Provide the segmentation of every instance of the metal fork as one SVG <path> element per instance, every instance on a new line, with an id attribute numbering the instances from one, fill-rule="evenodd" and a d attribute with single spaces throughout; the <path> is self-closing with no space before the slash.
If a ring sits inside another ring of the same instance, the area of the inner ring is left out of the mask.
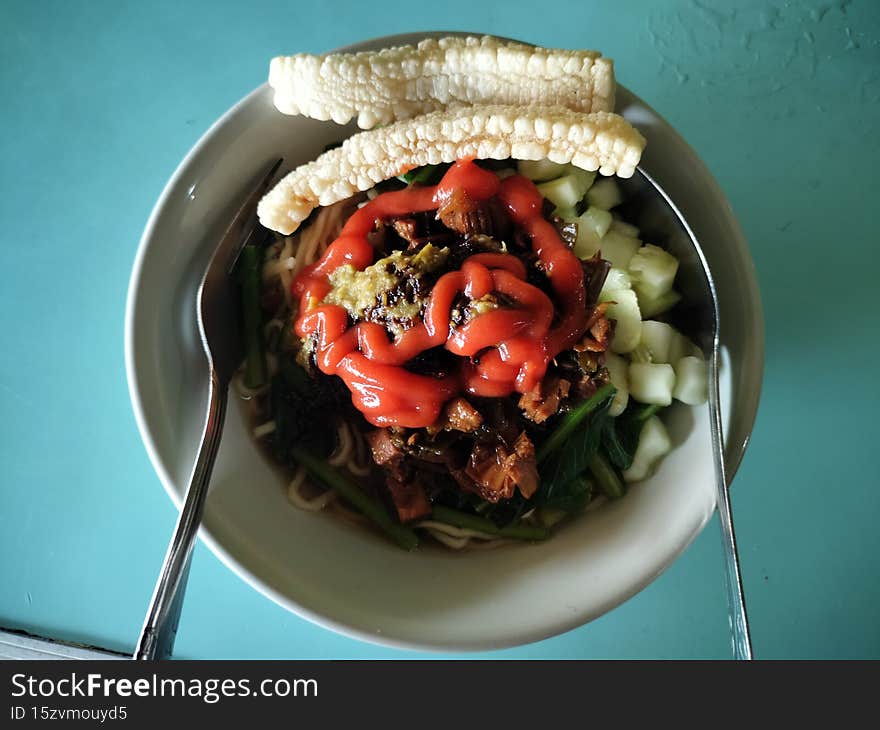
<path id="1" fill-rule="evenodd" d="M 214 252 L 199 286 L 196 301 L 196 310 L 199 333 L 209 369 L 208 408 L 196 460 L 182 506 L 162 567 L 133 657 L 138 660 L 165 659 L 171 655 L 182 606 L 194 546 L 200 524 L 211 475 L 223 428 L 229 383 L 243 356 L 243 348 L 238 326 L 239 315 L 232 273 L 241 251 L 257 230 L 256 207 L 282 163 L 279 158 L 260 181 L 239 210 Z"/>

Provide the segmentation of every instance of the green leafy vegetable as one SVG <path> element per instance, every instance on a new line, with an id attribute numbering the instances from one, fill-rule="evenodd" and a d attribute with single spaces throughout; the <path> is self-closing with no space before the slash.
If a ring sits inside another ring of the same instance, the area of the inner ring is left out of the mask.
<path id="1" fill-rule="evenodd" d="M 440 488 L 432 496 L 432 501 L 435 506 L 442 506 L 457 511 L 472 512 L 489 520 L 497 527 L 502 528 L 518 521 L 524 513 L 532 509 L 535 505 L 532 501 L 523 497 L 521 493 L 517 490 L 511 498 L 494 503 L 485 500 L 473 493 L 464 492 L 451 477 L 447 480 L 438 475 L 434 475 Z"/>
<path id="2" fill-rule="evenodd" d="M 564 415 L 560 423 L 545 441 L 541 445 L 537 453 L 537 461 L 540 465 L 550 454 L 559 449 L 590 413 L 604 403 L 609 402 L 616 391 L 613 385 L 609 383 L 600 388 L 589 398 Z"/>
<path id="3" fill-rule="evenodd" d="M 449 164 L 445 163 L 444 164 L 428 165 L 413 169 L 403 174 L 398 176 L 398 179 L 408 184 L 413 183 L 424 185 L 434 185 L 438 183 L 449 167 Z"/>
<path id="4" fill-rule="evenodd" d="M 591 478 L 585 475 L 579 475 L 565 484 L 559 489 L 555 489 L 551 495 L 545 498 L 541 505 L 543 507 L 550 507 L 562 510 L 566 512 L 577 512 L 585 508 L 595 495 L 595 484 Z"/>
<path id="5" fill-rule="evenodd" d="M 622 480 L 613 467 L 601 454 L 597 452 L 592 457 L 589 467 L 590 471 L 595 478 L 599 486 L 605 495 L 610 498 L 615 499 L 623 496 L 625 490 Z"/>
<path id="6" fill-rule="evenodd" d="M 540 469 L 541 483 L 536 497 L 537 503 L 557 506 L 569 502 L 584 490 L 578 488 L 577 477 L 585 473 L 590 461 L 599 448 L 606 422 L 611 419 L 608 415 L 612 395 L 608 396 L 597 408 L 586 423 L 580 422 L 580 427 L 565 441 L 564 446 L 545 460 Z"/>
<path id="7" fill-rule="evenodd" d="M 263 318 L 260 302 L 261 293 L 263 250 L 256 245 L 247 245 L 242 250 L 238 265 L 241 288 L 243 320 L 243 334 L 246 356 L 244 383 L 249 388 L 258 388 L 266 383 L 268 375 L 263 338 Z"/>
<path id="8" fill-rule="evenodd" d="M 541 485 L 533 499 L 535 505 L 552 507 L 569 512 L 579 511 L 585 507 L 593 497 L 596 490 L 594 482 L 587 475 L 590 464 L 602 446 L 603 437 L 609 428 L 613 428 L 613 419 L 608 413 L 615 391 L 614 387 L 609 384 L 599 389 L 594 396 L 567 413 L 539 450 L 537 456 L 540 466 Z"/>
<path id="9" fill-rule="evenodd" d="M 285 463 L 290 462 L 293 446 L 305 446 L 314 454 L 327 456 L 336 444 L 336 429 L 333 418 L 328 418 L 328 414 L 344 412 L 350 405 L 350 397 L 344 385 L 337 378 L 320 375 L 314 379 L 289 356 L 279 357 L 279 372 L 272 378 L 270 395 L 272 412 L 276 426 L 272 436 L 277 459 Z"/>
<path id="10" fill-rule="evenodd" d="M 282 379 L 284 386 L 294 391 L 302 397 L 309 397 L 314 387 L 313 381 L 308 374 L 305 369 L 298 365 L 291 356 L 281 358 L 279 365 L 279 373 Z"/>
<path id="11" fill-rule="evenodd" d="M 440 505 L 434 505 L 430 519 L 464 529 L 468 529 L 505 538 L 529 540 L 543 540 L 549 536 L 549 530 L 545 527 L 523 523 L 515 523 L 502 527 L 497 526 L 492 520 L 483 517 L 462 512 Z"/>
<path id="12" fill-rule="evenodd" d="M 266 342 L 266 350 L 272 353 L 277 352 L 280 346 L 283 334 L 283 328 L 279 327 L 273 327 Z"/>
<path id="13" fill-rule="evenodd" d="M 396 543 L 408 551 L 418 546 L 418 537 L 413 530 L 394 521 L 385 508 L 378 500 L 374 499 L 346 477 L 329 465 L 323 459 L 317 458 L 301 446 L 295 446 L 292 451 L 293 457 L 306 468 L 310 475 L 322 483 L 328 488 L 333 489 L 359 512 L 369 519 Z"/>
<path id="14" fill-rule="evenodd" d="M 632 402 L 625 412 L 616 418 L 608 420 L 603 431 L 601 447 L 614 467 L 621 471 L 625 471 L 631 467 L 638 444 L 640 434 L 645 422 L 663 408 L 658 405 L 643 405 Z"/>
<path id="15" fill-rule="evenodd" d="M 621 470 L 628 469 L 631 465 L 638 442 L 638 437 L 641 430 L 642 422 L 632 418 L 626 418 L 624 413 L 620 417 L 609 419 L 604 427 L 601 440 L 602 448 L 610 461 L 615 467 Z"/>

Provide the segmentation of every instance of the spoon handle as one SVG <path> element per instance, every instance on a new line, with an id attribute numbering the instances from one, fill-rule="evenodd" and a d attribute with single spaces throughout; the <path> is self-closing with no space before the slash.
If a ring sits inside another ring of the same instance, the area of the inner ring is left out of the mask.
<path id="1" fill-rule="evenodd" d="M 220 386 L 216 374 L 212 371 L 209 385 L 208 410 L 197 457 L 183 503 L 162 567 L 133 657 L 137 660 L 165 659 L 171 655 L 182 606 L 194 544 L 197 536 L 212 471 L 222 434 L 228 389 Z"/>
<path id="2" fill-rule="evenodd" d="M 752 650 L 741 575 L 740 570 L 724 461 L 722 420 L 720 405 L 719 370 L 719 345 L 716 337 L 709 363 L 709 391 L 710 427 L 715 467 L 717 505 L 720 523 L 725 565 L 726 586 L 734 656 L 738 660 L 752 660 Z"/>

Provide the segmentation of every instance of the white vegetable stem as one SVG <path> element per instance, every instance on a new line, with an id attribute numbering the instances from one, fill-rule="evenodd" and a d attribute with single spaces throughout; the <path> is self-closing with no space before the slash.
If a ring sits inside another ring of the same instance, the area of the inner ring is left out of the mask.
<path id="1" fill-rule="evenodd" d="M 517 169 L 520 174 L 535 182 L 540 182 L 552 180 L 561 177 L 570 172 L 570 165 L 555 163 L 545 159 L 543 160 L 522 160 L 517 162 Z"/>
<path id="2" fill-rule="evenodd" d="M 666 251 L 652 244 L 646 244 L 639 249 L 633 257 L 629 265 L 629 271 L 633 279 L 633 286 L 636 291 L 651 299 L 659 298 L 671 290 L 678 268 L 678 260 Z"/>
<path id="3" fill-rule="evenodd" d="M 676 382 L 673 391 L 673 395 L 677 400 L 692 406 L 700 405 L 706 402 L 708 398 L 708 368 L 705 360 L 691 356 L 680 358 L 675 365 Z"/>
<path id="4" fill-rule="evenodd" d="M 610 229 L 624 236 L 638 239 L 640 235 L 640 231 L 637 227 L 618 218 L 615 218 Z"/>
<path id="5" fill-rule="evenodd" d="M 615 267 L 621 269 L 627 269 L 633 257 L 641 245 L 641 240 L 623 234 L 616 228 L 613 221 L 611 227 L 602 238 L 600 244 L 601 256 Z"/>
<path id="6" fill-rule="evenodd" d="M 581 176 L 572 173 L 538 185 L 537 188 L 541 195 L 552 203 L 558 209 L 573 209 L 583 198 L 590 184 Z"/>
<path id="7" fill-rule="evenodd" d="M 670 349 L 674 339 L 681 336 L 673 327 L 666 323 L 646 319 L 642 324 L 641 337 L 641 342 L 647 349 L 652 363 L 670 363 Z"/>
<path id="8" fill-rule="evenodd" d="M 600 301 L 610 301 L 612 298 L 611 293 L 621 290 L 631 289 L 631 280 L 629 274 L 623 269 L 612 266 L 608 273 L 600 295 Z"/>
<path id="9" fill-rule="evenodd" d="M 593 184 L 587 193 L 587 200 L 590 206 L 608 210 L 620 204 L 623 200 L 619 187 L 614 179 L 609 177 L 602 177 Z"/>
<path id="10" fill-rule="evenodd" d="M 626 361 L 621 357 L 611 352 L 606 352 L 605 365 L 608 371 L 612 383 L 616 389 L 609 408 L 609 415 L 615 417 L 621 414 L 626 409 L 629 399 L 628 367 Z"/>
<path id="11" fill-rule="evenodd" d="M 673 397 L 673 390 L 676 381 L 674 368 L 668 364 L 640 363 L 632 362 L 629 368 L 629 380 L 630 394 L 639 402 L 664 406 L 670 405 Z"/>
<path id="12" fill-rule="evenodd" d="M 654 317 L 667 311 L 677 304 L 681 298 L 680 294 L 674 290 L 670 290 L 656 297 L 652 297 L 645 294 L 643 290 L 637 291 L 641 310 L 646 317 Z"/>
<path id="13" fill-rule="evenodd" d="M 579 228 L 582 226 L 591 230 L 599 239 L 603 238 L 609 229 L 612 222 L 612 216 L 608 211 L 591 205 L 577 220 Z"/>
<path id="14" fill-rule="evenodd" d="M 623 472 L 624 481 L 632 482 L 644 479 L 652 473 L 658 461 L 671 450 L 671 442 L 667 431 L 661 420 L 656 416 L 652 416 L 645 423 L 641 431 L 637 447 L 631 467 Z"/>
<path id="15" fill-rule="evenodd" d="M 688 356 L 696 357 L 702 359 L 703 355 L 702 351 L 689 339 L 676 330 L 669 347 L 668 359 L 665 361 L 675 364 L 682 358 Z"/>
<path id="16" fill-rule="evenodd" d="M 627 288 L 614 291 L 605 292 L 599 297 L 603 301 L 610 302 L 605 315 L 610 319 L 615 320 L 615 327 L 610 349 L 617 353 L 626 353 L 631 351 L 638 345 L 641 335 L 641 317 L 635 292 Z"/>

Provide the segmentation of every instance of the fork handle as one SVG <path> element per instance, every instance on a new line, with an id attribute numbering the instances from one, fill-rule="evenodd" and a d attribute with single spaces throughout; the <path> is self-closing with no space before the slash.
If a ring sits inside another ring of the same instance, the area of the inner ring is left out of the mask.
<path id="1" fill-rule="evenodd" d="M 167 659 L 171 656 L 181 611 L 192 554 L 200 523 L 210 480 L 223 428 L 228 388 L 221 386 L 216 373 L 212 370 L 209 386 L 207 415 L 196 460 L 182 506 L 162 567 L 133 657 L 137 660 Z"/>
<path id="2" fill-rule="evenodd" d="M 719 346 L 716 338 L 709 364 L 709 391 L 710 427 L 715 467 L 717 502 L 725 564 L 725 573 L 730 626 L 734 657 L 738 660 L 752 660 L 752 649 L 733 521 L 724 458 L 722 420 L 720 406 L 719 361 Z"/>

